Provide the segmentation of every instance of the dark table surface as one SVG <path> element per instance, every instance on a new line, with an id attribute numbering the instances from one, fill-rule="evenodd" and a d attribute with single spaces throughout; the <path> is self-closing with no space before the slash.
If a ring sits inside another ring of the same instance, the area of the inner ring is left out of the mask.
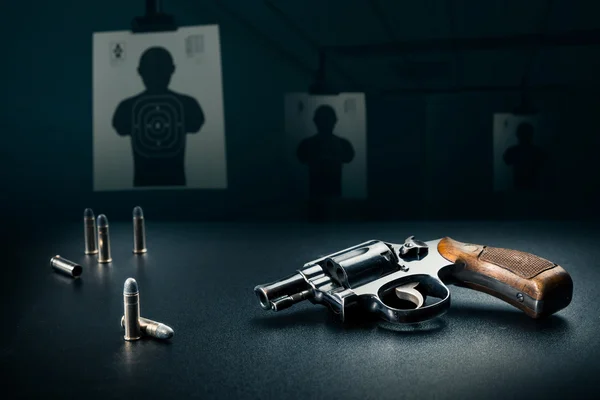
<path id="1" fill-rule="evenodd" d="M 51 395 L 63 398 L 148 396 L 154 397 L 252 398 L 426 398 L 564 398 L 576 395 L 594 397 L 600 370 L 600 314 L 596 286 L 600 280 L 600 234 L 593 224 L 537 222 L 440 222 L 389 224 L 183 224 L 154 222 L 147 220 L 148 254 L 133 256 L 131 223 L 111 223 L 113 263 L 104 266 L 83 253 L 82 225 L 74 224 L 32 229 L 32 233 L 5 251 L 2 285 L 2 339 L 0 353 L 3 387 L 22 395 Z M 572 275 L 575 290 L 572 305 L 547 320 L 535 321 L 493 297 L 464 288 L 452 287 L 452 308 L 446 315 L 423 324 L 398 326 L 374 322 L 342 324 L 325 308 L 306 302 L 279 313 L 262 311 L 253 293 L 254 285 L 282 278 L 313 258 L 371 239 L 401 242 L 411 233 L 426 241 L 448 235 L 458 240 L 532 252 L 560 264 Z M 140 285 L 141 315 L 173 326 L 176 335 L 169 343 L 148 339 L 125 343 L 119 321 L 123 311 L 122 287 L 127 277 L 134 277 Z M 83 276 L 76 281 L 53 272 L 48 261 L 56 253 L 83 265 Z"/>

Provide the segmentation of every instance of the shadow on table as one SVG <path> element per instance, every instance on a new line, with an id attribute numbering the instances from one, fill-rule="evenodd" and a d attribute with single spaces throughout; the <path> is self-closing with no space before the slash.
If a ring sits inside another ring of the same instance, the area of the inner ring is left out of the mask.
<path id="1" fill-rule="evenodd" d="M 560 315 L 555 315 L 542 319 L 534 319 L 529 317 L 521 311 L 509 309 L 505 310 L 491 309 L 480 307 L 463 306 L 451 308 L 446 314 L 448 319 L 458 323 L 467 320 L 477 320 L 483 323 L 493 323 L 503 329 L 519 330 L 525 332 L 567 332 L 569 329 L 568 321 Z"/>
<path id="2" fill-rule="evenodd" d="M 394 324 L 381 320 L 370 314 L 361 313 L 343 322 L 338 319 L 338 317 L 324 308 L 309 309 L 301 310 L 287 314 L 267 316 L 253 319 L 251 323 L 261 328 L 268 329 L 283 329 L 291 327 L 304 326 L 324 326 L 331 331 L 338 332 L 346 330 L 361 331 L 370 331 L 376 329 L 382 329 L 404 335 L 415 334 L 421 335 L 434 333 L 442 330 L 446 326 L 446 322 L 443 318 L 438 318 L 421 323 L 413 324 Z"/>
<path id="3" fill-rule="evenodd" d="M 143 254 L 133 255 L 131 262 L 135 266 L 135 270 L 137 274 L 137 278 L 141 282 L 145 282 L 147 275 L 146 273 L 149 268 L 148 264 L 147 253 Z"/>
<path id="4" fill-rule="evenodd" d="M 52 272 L 52 277 L 56 282 L 60 282 L 60 283 L 71 287 L 76 291 L 80 291 L 82 288 L 84 282 L 82 278 L 80 277 L 76 278 L 72 278 L 72 277 L 60 274 L 61 273 Z"/>
<path id="5" fill-rule="evenodd" d="M 260 328 L 271 329 L 280 329 L 295 326 L 303 326 L 322 325 L 328 323 L 328 321 L 332 316 L 327 313 L 325 309 L 305 309 L 287 313 L 282 313 L 278 315 L 270 315 L 258 318 L 255 318 L 250 322 Z"/>
<path id="6" fill-rule="evenodd" d="M 396 324 L 381 320 L 371 314 L 363 314 L 355 315 L 352 319 L 342 322 L 333 314 L 324 308 L 309 309 L 258 318 L 254 318 L 251 323 L 261 328 L 268 329 L 282 329 L 300 326 L 325 326 L 332 331 L 354 330 L 358 331 L 365 330 L 381 329 L 403 335 L 420 335 L 431 334 L 442 331 L 449 324 L 458 324 L 469 321 L 481 321 L 482 325 L 493 323 L 503 329 L 517 330 L 525 332 L 567 332 L 569 328 L 569 322 L 559 315 L 554 315 L 545 319 L 535 320 L 516 310 L 502 310 L 477 307 L 463 307 L 452 307 L 445 315 L 425 322 L 409 324 Z"/>

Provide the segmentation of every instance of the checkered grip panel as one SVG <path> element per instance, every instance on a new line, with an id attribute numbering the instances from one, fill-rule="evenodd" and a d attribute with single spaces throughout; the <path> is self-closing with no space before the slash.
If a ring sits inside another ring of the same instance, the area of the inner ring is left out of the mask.
<path id="1" fill-rule="evenodd" d="M 543 258 L 527 253 L 514 250 L 504 249 L 500 248 L 486 247 L 479 256 L 480 260 L 502 267 L 523 278 L 529 279 L 548 269 L 553 268 L 555 264 Z"/>

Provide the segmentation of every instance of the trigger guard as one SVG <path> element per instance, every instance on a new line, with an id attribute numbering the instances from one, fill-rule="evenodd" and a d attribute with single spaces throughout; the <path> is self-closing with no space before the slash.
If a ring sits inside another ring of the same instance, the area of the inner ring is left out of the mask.
<path id="1" fill-rule="evenodd" d="M 395 290 L 395 287 L 401 286 L 403 282 L 406 283 L 406 279 L 400 279 L 389 282 L 381 286 L 377 292 L 368 297 L 368 302 L 367 309 L 378 314 L 379 317 L 391 323 L 416 323 L 425 321 L 442 315 L 450 308 L 450 291 L 440 280 L 427 275 L 417 276 L 412 275 L 411 279 L 416 280 L 422 285 L 426 287 L 434 297 L 440 298 L 439 302 L 419 308 L 413 309 L 399 309 L 388 306 L 381 299 L 380 294 L 390 290 Z"/>

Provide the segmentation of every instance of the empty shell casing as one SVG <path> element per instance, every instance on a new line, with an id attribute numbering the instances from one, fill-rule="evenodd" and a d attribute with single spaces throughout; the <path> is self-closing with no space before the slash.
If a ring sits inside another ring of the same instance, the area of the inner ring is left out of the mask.
<path id="1" fill-rule="evenodd" d="M 98 263 L 107 263 L 112 261 L 110 246 L 109 228 L 108 221 L 105 215 L 103 214 L 98 216 L 97 222 L 98 242 Z"/>
<path id="2" fill-rule="evenodd" d="M 84 230 L 85 254 L 88 255 L 93 254 L 97 254 L 98 252 L 97 240 L 96 223 L 93 211 L 88 208 L 84 210 Z"/>
<path id="3" fill-rule="evenodd" d="M 166 325 L 146 318 L 140 317 L 139 319 L 140 327 L 142 334 L 146 336 L 152 337 L 158 339 L 169 339 L 173 337 L 174 333 L 173 329 Z M 121 326 L 124 327 L 124 315 L 121 320 Z"/>
<path id="4" fill-rule="evenodd" d="M 124 339 L 128 341 L 132 341 L 140 339 L 141 335 L 140 323 L 139 321 L 140 315 L 139 292 L 137 283 L 134 278 L 129 278 L 125 281 L 123 294 L 124 300 L 124 319 L 123 324 L 125 331 Z"/>
<path id="5" fill-rule="evenodd" d="M 133 210 L 133 240 L 134 242 L 133 253 L 137 254 L 146 253 L 147 251 L 146 245 L 145 230 L 144 216 L 141 207 L 135 207 Z"/>
<path id="6" fill-rule="evenodd" d="M 65 259 L 58 255 L 55 256 L 50 259 L 50 264 L 54 270 L 70 276 L 76 278 L 80 276 L 82 272 L 82 267 L 76 263 L 69 260 Z"/>

